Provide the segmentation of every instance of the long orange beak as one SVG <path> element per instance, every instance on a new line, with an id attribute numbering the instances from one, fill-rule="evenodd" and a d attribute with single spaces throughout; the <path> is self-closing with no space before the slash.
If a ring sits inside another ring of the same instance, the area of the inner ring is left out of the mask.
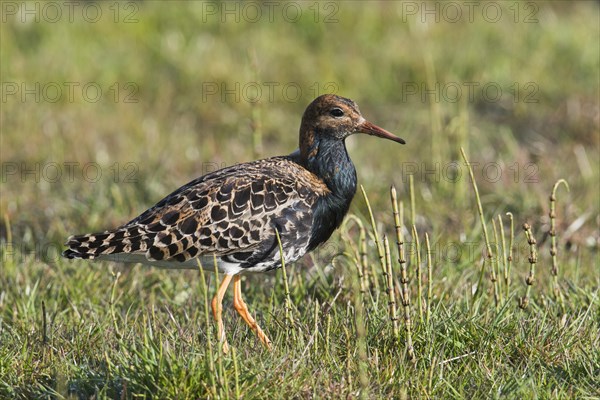
<path id="1" fill-rule="evenodd" d="M 406 143 L 404 139 L 400 138 L 389 132 L 365 120 L 364 122 L 357 127 L 357 132 L 359 132 L 387 139 L 394 141 L 398 143 L 404 144 Z"/>

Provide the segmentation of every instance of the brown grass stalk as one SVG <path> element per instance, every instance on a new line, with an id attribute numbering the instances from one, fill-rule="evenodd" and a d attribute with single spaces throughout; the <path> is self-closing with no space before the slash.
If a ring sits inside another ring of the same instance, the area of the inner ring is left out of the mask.
<path id="1" fill-rule="evenodd" d="M 564 297 L 559 285 L 558 280 L 559 269 L 558 265 L 557 256 L 556 219 L 556 192 L 561 183 L 566 187 L 567 191 L 571 191 L 567 182 L 565 179 L 560 179 L 554 184 L 550 198 L 550 209 L 549 216 L 551 225 L 549 234 L 551 238 L 551 243 L 550 254 L 552 258 L 552 267 L 551 271 L 553 278 L 553 289 L 555 297 L 559 302 L 563 315 L 566 311 L 564 301 Z"/>
<path id="2" fill-rule="evenodd" d="M 388 238 L 385 234 L 383 238 L 383 243 L 385 255 L 385 261 L 386 267 L 384 270 L 384 274 L 386 282 L 386 291 L 388 295 L 388 305 L 389 317 L 392 322 L 394 338 L 399 339 L 399 331 L 397 313 L 396 303 L 394 282 L 392 268 L 391 255 Z"/>
<path id="3" fill-rule="evenodd" d="M 531 231 L 531 227 L 528 223 L 524 223 L 523 227 L 529 246 L 530 251 L 530 255 L 528 259 L 530 264 L 530 269 L 529 274 L 525 281 L 527 286 L 526 292 L 524 296 L 520 299 L 519 303 L 519 307 L 523 309 L 527 308 L 530 300 L 530 294 L 531 288 L 535 281 L 535 269 L 537 261 L 537 256 L 536 241 Z"/>

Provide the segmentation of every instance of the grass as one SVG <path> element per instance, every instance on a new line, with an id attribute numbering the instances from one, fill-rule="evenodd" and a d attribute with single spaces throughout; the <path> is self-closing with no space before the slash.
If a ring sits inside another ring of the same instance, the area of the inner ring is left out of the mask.
<path id="1" fill-rule="evenodd" d="M 51 9 L 38 20 L 13 13 L 5 1 L 0 28 L 2 99 L 0 143 L 2 173 L 0 184 L 0 398 L 600 398 L 599 204 L 599 11 L 597 3 L 522 2 L 517 24 L 509 4 L 501 3 L 504 18 L 494 24 L 476 13 L 473 21 L 421 23 L 421 17 L 407 14 L 411 2 L 321 3 L 317 22 L 312 3 L 297 3 L 303 15 L 290 23 L 276 10 L 274 21 L 239 19 L 210 14 L 213 3 L 187 2 L 168 7 L 156 2 L 104 4 L 98 23 L 86 22 L 76 5 L 74 20 L 49 21 Z M 216 289 L 214 274 L 191 271 L 169 271 L 109 263 L 68 262 L 58 256 L 66 236 L 120 225 L 194 177 L 226 165 L 294 150 L 301 112 L 315 95 L 331 89 L 357 101 L 368 119 L 408 140 L 403 147 L 364 137 L 349 138 L 348 146 L 369 201 L 359 191 L 342 229 L 323 247 L 283 271 L 243 277 L 244 296 L 257 321 L 273 341 L 273 351 L 267 351 L 233 310 L 231 292 L 225 296 L 224 318 L 230 353 L 222 355 L 208 304 Z M 104 94 L 94 103 L 77 89 L 70 100 L 64 82 L 98 85 Z M 496 102 L 477 90 L 470 99 L 465 91 L 469 82 L 501 86 L 504 95 Z M 439 98 L 424 96 L 420 85 L 433 86 L 440 84 Z M 457 83 L 464 95 L 453 102 L 448 91 Z M 261 101 L 251 103 L 252 91 L 261 87 Z M 522 21 L 535 8 L 536 23 Z M 299 97 L 279 89 L 300 87 Z M 52 101 L 54 83 L 64 90 Z M 338 22 L 322 22 L 333 11 Z M 271 99 L 266 82 L 276 82 Z M 138 22 L 123 22 L 131 11 Z M 397 189 L 390 204 L 390 187 Z"/>

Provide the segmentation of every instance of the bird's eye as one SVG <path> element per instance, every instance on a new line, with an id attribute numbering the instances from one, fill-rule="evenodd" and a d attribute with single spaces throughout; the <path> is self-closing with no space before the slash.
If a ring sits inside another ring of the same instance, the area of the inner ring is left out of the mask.
<path id="1" fill-rule="evenodd" d="M 336 108 L 338 107 L 334 108 L 330 111 L 330 114 L 335 117 L 342 117 L 344 114 L 343 110 L 340 108 Z"/>

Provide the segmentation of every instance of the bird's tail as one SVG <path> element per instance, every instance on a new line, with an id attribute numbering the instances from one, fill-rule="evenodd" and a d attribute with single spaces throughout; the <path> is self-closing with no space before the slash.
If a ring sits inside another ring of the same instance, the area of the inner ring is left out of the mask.
<path id="1" fill-rule="evenodd" d="M 93 259 L 104 256 L 123 253 L 131 253 L 146 252 L 150 239 L 145 231 L 136 226 L 129 226 L 115 229 L 111 231 L 72 236 L 67 239 L 66 246 L 69 248 L 62 253 L 63 256 L 70 259 Z"/>

